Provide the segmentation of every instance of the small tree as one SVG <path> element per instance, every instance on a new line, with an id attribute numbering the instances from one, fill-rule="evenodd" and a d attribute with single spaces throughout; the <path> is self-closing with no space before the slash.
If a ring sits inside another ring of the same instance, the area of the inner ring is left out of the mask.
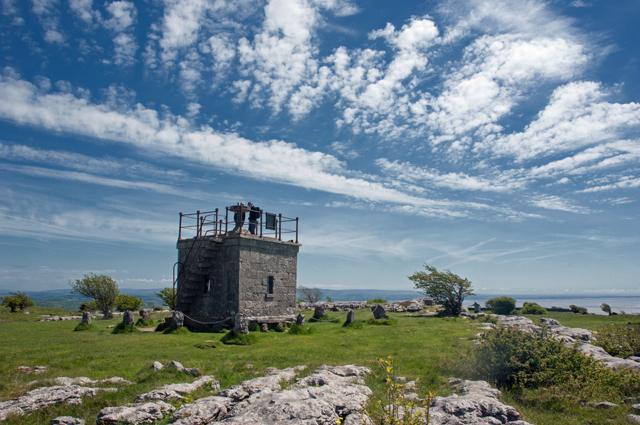
<path id="1" fill-rule="evenodd" d="M 309 303 L 313 303 L 318 302 L 321 298 L 321 294 L 322 296 L 320 289 L 316 288 L 302 287 L 302 285 L 299 289 L 301 296 L 301 298 Z"/>
<path id="2" fill-rule="evenodd" d="M 606 303 L 602 303 L 600 307 L 602 311 L 606 313 L 610 316 L 612 313 L 612 311 L 610 305 Z"/>
<path id="3" fill-rule="evenodd" d="M 109 276 L 105 275 L 98 275 L 92 273 L 84 275 L 83 279 L 78 279 L 71 283 L 73 291 L 87 297 L 94 299 L 97 307 L 103 314 L 103 318 L 107 319 L 112 317 L 112 309 L 119 291 L 117 283 Z"/>
<path id="4" fill-rule="evenodd" d="M 490 299 L 486 303 L 486 307 L 494 312 L 494 313 L 502 315 L 506 315 L 510 314 L 515 310 L 516 300 L 513 298 L 505 296 Z"/>
<path id="5" fill-rule="evenodd" d="M 173 288 L 171 287 L 163 288 L 163 289 L 155 295 L 162 299 L 163 303 L 167 306 L 172 310 L 175 310 L 175 292 Z"/>
<path id="6" fill-rule="evenodd" d="M 18 291 L 6 297 L 2 298 L 2 305 L 9 308 L 11 312 L 16 312 L 18 309 L 22 311 L 26 308 L 33 306 L 34 304 L 33 300 L 23 292 Z"/>
<path id="7" fill-rule="evenodd" d="M 414 282 L 415 288 L 423 290 L 425 294 L 433 299 L 435 303 L 440 304 L 444 307 L 444 314 L 449 315 L 459 315 L 462 310 L 462 306 L 464 299 L 467 295 L 473 295 L 473 289 L 469 280 L 449 271 L 439 271 L 434 266 L 424 265 L 426 271 L 419 271 L 410 276 L 409 279 Z"/>
<path id="8" fill-rule="evenodd" d="M 143 307 L 144 301 L 137 297 L 126 294 L 119 294 L 115 300 L 115 306 L 118 311 L 123 311 L 127 310 L 132 311 L 136 311 Z"/>

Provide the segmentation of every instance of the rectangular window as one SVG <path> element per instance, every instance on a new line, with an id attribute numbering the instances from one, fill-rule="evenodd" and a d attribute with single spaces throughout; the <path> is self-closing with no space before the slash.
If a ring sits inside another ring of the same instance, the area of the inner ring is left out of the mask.
<path id="1" fill-rule="evenodd" d="M 274 293 L 274 277 L 272 276 L 268 276 L 267 289 L 267 293 L 271 295 Z"/>

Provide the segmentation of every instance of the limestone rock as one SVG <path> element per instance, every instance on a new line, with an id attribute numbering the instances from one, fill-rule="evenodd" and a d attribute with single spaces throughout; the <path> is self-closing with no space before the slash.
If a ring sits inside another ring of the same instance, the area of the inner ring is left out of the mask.
<path id="1" fill-rule="evenodd" d="M 297 367 L 282 369 L 273 369 L 267 370 L 267 375 L 245 381 L 238 385 L 233 386 L 220 392 L 220 396 L 231 398 L 235 402 L 243 400 L 256 393 L 264 391 L 275 391 L 280 389 L 280 383 L 293 380 L 299 371 L 303 370 L 305 366 L 297 366 Z"/>
<path id="2" fill-rule="evenodd" d="M 433 425 L 479 425 L 512 424 L 530 425 L 526 422 L 521 420 L 521 415 L 513 407 L 506 405 L 497 399 L 501 391 L 491 387 L 486 381 L 472 381 L 456 379 L 451 379 L 450 384 L 457 393 L 447 397 L 436 397 L 430 410 Z"/>
<path id="3" fill-rule="evenodd" d="M 301 314 L 298 314 L 296 317 L 296 324 L 301 326 L 304 325 L 305 320 L 305 316 Z"/>
<path id="4" fill-rule="evenodd" d="M 617 407 L 618 405 L 614 403 L 607 401 L 602 401 L 598 402 L 592 402 L 588 404 L 591 407 L 599 409 L 609 409 Z"/>
<path id="5" fill-rule="evenodd" d="M 379 304 L 377 304 L 372 310 L 374 318 L 377 320 L 387 318 L 386 312 L 384 308 Z"/>
<path id="6" fill-rule="evenodd" d="M 49 367 L 45 366 L 18 366 L 17 369 L 19 372 L 27 374 L 42 374 L 47 372 Z"/>
<path id="7" fill-rule="evenodd" d="M 81 324 L 88 325 L 90 325 L 91 321 L 91 316 L 89 312 L 87 311 L 83 311 L 81 320 Z"/>
<path id="8" fill-rule="evenodd" d="M 76 405 L 82 403 L 82 398 L 88 396 L 94 396 L 101 391 L 116 391 L 116 388 L 95 388 L 76 385 L 59 385 L 57 386 L 42 387 L 34 389 L 15 399 L 0 402 L 0 421 L 6 420 L 9 415 L 22 416 L 30 412 L 42 409 L 55 404 L 65 404 Z"/>
<path id="9" fill-rule="evenodd" d="M 207 424 L 222 418 L 227 414 L 232 403 L 231 398 L 216 396 L 212 396 L 199 399 L 190 404 L 186 404 L 181 407 L 173 414 L 171 423 L 175 425 L 196 425 Z"/>
<path id="10" fill-rule="evenodd" d="M 164 366 L 161 362 L 157 361 L 154 361 L 151 366 L 151 368 L 155 371 L 159 371 L 163 369 L 164 367 Z"/>
<path id="11" fill-rule="evenodd" d="M 628 414 L 627 417 L 628 422 L 632 424 L 640 424 L 640 415 L 632 414 Z"/>
<path id="12" fill-rule="evenodd" d="M 245 317 L 240 313 L 236 313 L 234 317 L 234 325 L 233 330 L 238 334 L 248 334 L 249 332 L 248 323 Z"/>
<path id="13" fill-rule="evenodd" d="M 181 383 L 164 385 L 163 387 L 140 395 L 136 398 L 136 402 L 147 401 L 154 401 L 159 400 L 163 401 L 172 400 L 182 400 L 184 395 L 189 394 L 207 385 L 209 385 L 213 391 L 218 391 L 220 388 L 219 382 L 212 376 L 207 375 L 200 378 L 191 383 Z"/>
<path id="14" fill-rule="evenodd" d="M 268 332 L 269 328 L 268 329 L 268 324 L 266 323 L 262 323 L 260 327 L 261 332 Z"/>
<path id="15" fill-rule="evenodd" d="M 199 369 L 195 368 L 190 368 L 184 367 L 182 363 L 178 361 L 174 360 L 173 360 L 169 363 L 168 367 L 172 368 L 180 372 L 188 373 L 189 374 L 196 377 L 201 375 L 201 373 Z"/>
<path id="16" fill-rule="evenodd" d="M 640 414 L 640 403 L 639 403 L 631 405 L 631 408 L 634 413 Z"/>
<path id="17" fill-rule="evenodd" d="M 319 305 L 314 308 L 313 318 L 317 320 L 322 319 L 326 314 L 325 308 L 323 306 Z"/>
<path id="18" fill-rule="evenodd" d="M 158 421 L 174 410 L 173 406 L 162 401 L 150 402 L 103 408 L 98 415 L 96 421 L 97 425 L 106 425 L 125 424 L 129 425 L 146 424 L 150 424 Z"/>
<path id="19" fill-rule="evenodd" d="M 550 326 L 560 326 L 560 322 L 554 319 L 550 318 L 543 317 L 541 318 L 540 319 L 540 323 L 541 325 Z"/>
<path id="20" fill-rule="evenodd" d="M 344 322 L 343 326 L 347 326 L 351 325 L 354 321 L 355 319 L 355 315 L 354 310 L 349 310 L 347 313 L 345 322 Z"/>
<path id="21" fill-rule="evenodd" d="M 122 322 L 124 326 L 132 326 L 134 323 L 134 317 L 132 312 L 128 310 L 126 310 L 123 315 L 123 319 Z"/>
<path id="22" fill-rule="evenodd" d="M 60 416 L 55 418 L 51 420 L 51 425 L 85 425 L 85 420 L 83 419 L 73 417 L 69 416 Z"/>
<path id="23" fill-rule="evenodd" d="M 101 385 L 105 384 L 116 385 L 130 385 L 133 383 L 121 377 L 115 376 L 113 377 L 95 380 L 87 377 L 58 377 L 53 380 L 54 383 L 58 385 L 68 386 L 69 385 L 80 385 L 84 386 L 93 385 Z"/>

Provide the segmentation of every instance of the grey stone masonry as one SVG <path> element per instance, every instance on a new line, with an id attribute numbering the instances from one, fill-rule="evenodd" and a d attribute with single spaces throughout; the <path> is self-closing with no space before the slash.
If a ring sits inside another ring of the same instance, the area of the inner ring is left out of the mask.
<path id="1" fill-rule="evenodd" d="M 296 299 L 297 257 L 300 245 L 296 243 L 280 241 L 273 238 L 262 237 L 246 234 L 228 234 L 223 236 L 208 236 L 177 241 L 178 259 L 184 266 L 179 276 L 177 288 L 177 310 L 184 312 L 188 317 L 203 322 L 211 322 L 232 318 L 238 313 L 248 317 L 257 316 L 271 316 L 294 315 Z M 185 324 L 189 325 L 189 320 L 185 320 Z"/>

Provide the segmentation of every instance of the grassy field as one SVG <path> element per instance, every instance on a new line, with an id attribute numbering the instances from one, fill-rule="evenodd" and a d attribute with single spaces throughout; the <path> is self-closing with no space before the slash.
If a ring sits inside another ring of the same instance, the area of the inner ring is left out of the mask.
<path id="1" fill-rule="evenodd" d="M 61 376 L 87 376 L 93 378 L 120 376 L 135 382 L 117 392 L 86 400 L 79 406 L 59 406 L 8 422 L 19 424 L 47 423 L 52 417 L 63 414 L 84 417 L 88 423 L 94 423 L 97 412 L 104 406 L 122 404 L 133 401 L 136 395 L 165 383 L 187 381 L 186 377 L 170 371 L 152 373 L 148 367 L 155 360 L 179 360 L 188 367 L 198 367 L 205 373 L 214 375 L 224 387 L 261 374 L 268 367 L 284 367 L 304 364 L 312 368 L 321 364 L 341 364 L 352 363 L 374 367 L 378 358 L 390 355 L 394 358 L 398 373 L 419 381 L 421 390 L 434 390 L 441 394 L 447 394 L 446 379 L 451 376 L 464 376 L 469 374 L 468 356 L 474 348 L 473 339 L 479 323 L 462 319 L 427 318 L 401 314 L 392 315 L 396 320 L 392 326 L 365 325 L 359 329 L 343 329 L 340 323 L 309 323 L 313 330 L 308 336 L 273 332 L 256 334 L 257 342 L 250 346 L 229 346 L 219 343 L 223 333 L 191 333 L 172 335 L 144 332 L 113 335 L 110 328 L 120 320 L 94 321 L 94 330 L 74 333 L 75 321 L 36 322 L 43 310 L 35 308 L 29 314 L 0 312 L 0 337 L 3 343 L 0 353 L 0 400 L 11 398 L 27 390 L 29 381 Z M 531 422 L 539 424 L 624 424 L 625 409 L 601 411 L 577 406 L 569 411 L 551 412 L 517 403 L 508 393 L 504 398 L 514 404 Z M 568 313 L 556 313 L 549 315 L 567 325 L 595 329 L 611 323 L 639 322 L 638 316 L 585 316 Z M 47 365 L 50 371 L 43 375 L 26 375 L 15 371 L 19 365 Z M 358 311 L 357 318 L 365 321 L 371 316 L 370 311 Z M 343 321 L 345 313 L 331 313 Z M 370 382 L 375 389 L 379 386 L 373 378 Z"/>

